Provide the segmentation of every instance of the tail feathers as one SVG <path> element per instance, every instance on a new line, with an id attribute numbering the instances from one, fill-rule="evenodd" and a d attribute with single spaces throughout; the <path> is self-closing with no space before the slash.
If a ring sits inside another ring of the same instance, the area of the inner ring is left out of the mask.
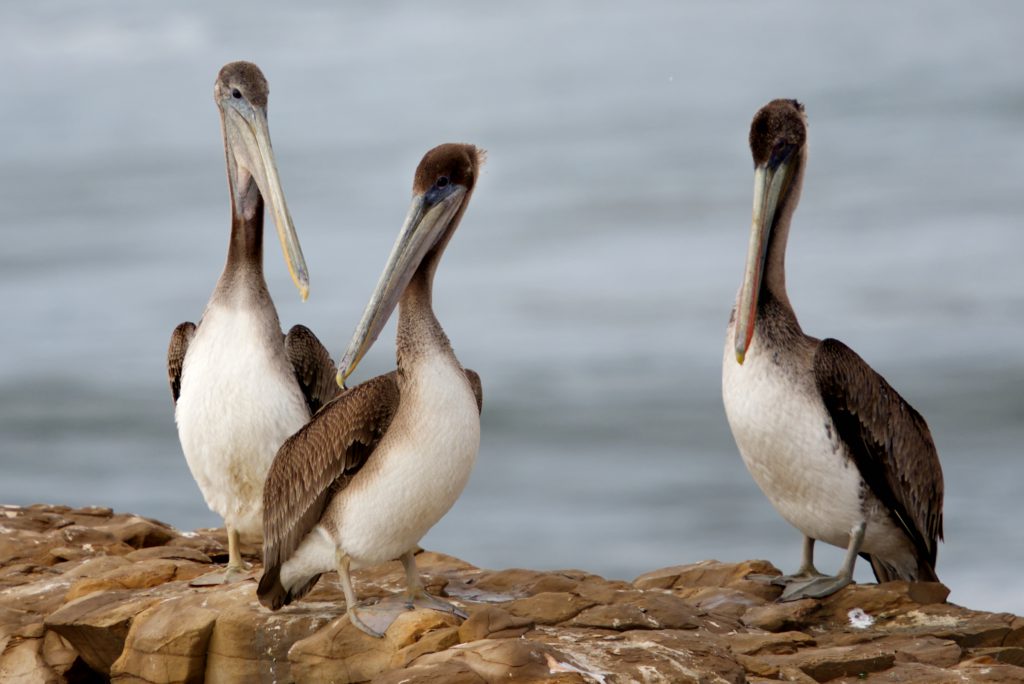
<path id="1" fill-rule="evenodd" d="M 290 588 L 285 588 L 281 581 L 280 574 L 280 566 L 273 566 L 265 569 L 257 589 L 257 596 L 262 605 L 274 611 L 300 599 L 308 593 L 319 580 L 320 574 L 314 575 L 301 585 Z"/>
<path id="2" fill-rule="evenodd" d="M 860 554 L 870 563 L 878 583 L 900 580 L 919 582 L 936 582 L 940 581 L 931 562 L 923 558 L 918 558 L 916 567 L 910 572 L 906 572 L 894 565 L 888 563 L 879 557 L 868 554 Z"/>

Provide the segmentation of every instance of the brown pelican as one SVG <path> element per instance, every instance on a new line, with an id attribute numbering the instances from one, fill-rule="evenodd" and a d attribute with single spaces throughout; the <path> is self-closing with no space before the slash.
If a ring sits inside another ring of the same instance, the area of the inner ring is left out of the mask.
<path id="1" fill-rule="evenodd" d="M 336 393 L 333 364 L 327 352 L 308 328 L 296 326 L 284 337 L 263 276 L 262 256 L 264 199 L 269 202 L 290 272 L 304 300 L 308 291 L 307 269 L 279 180 L 269 134 L 266 112 L 268 85 L 258 66 L 245 62 L 234 62 L 222 67 L 215 84 L 215 100 L 220 110 L 231 202 L 232 224 L 226 264 L 198 325 L 183 322 L 173 332 L 168 351 L 168 371 L 180 441 L 190 469 L 209 507 L 224 518 L 229 542 L 229 563 L 226 572 L 202 577 L 198 584 L 211 584 L 238 578 L 244 569 L 239 549 L 239 535 L 260 536 L 262 521 L 262 492 L 265 475 L 280 444 L 309 420 L 310 415 Z"/>
<path id="2" fill-rule="evenodd" d="M 376 564 L 400 557 L 406 570 L 408 594 L 402 608 L 428 607 L 466 616 L 457 608 L 426 593 L 417 574 L 413 553 L 420 539 L 453 505 L 470 476 L 479 447 L 481 391 L 478 375 L 461 367 L 432 309 L 432 283 L 437 266 L 469 203 L 483 154 L 471 145 L 445 144 L 428 151 L 416 169 L 411 206 L 379 281 L 339 366 L 338 381 L 342 385 L 369 349 L 397 305 L 399 309 L 397 340 L 397 370 L 342 392 L 281 447 L 270 470 L 264 493 L 264 573 L 257 592 L 261 603 L 275 610 L 305 595 L 324 572 L 337 568 L 351 622 L 368 634 L 381 637 L 393 614 L 376 630 L 363 620 L 357 607 L 350 577 L 351 566 Z"/>
<path id="3" fill-rule="evenodd" d="M 826 596 L 851 583 L 857 554 L 867 557 L 879 582 L 891 580 L 936 581 L 935 566 L 938 540 L 942 537 L 943 476 L 935 447 L 924 419 L 877 373 L 846 345 L 834 339 L 819 340 L 803 333 L 786 293 L 784 261 L 790 222 L 799 200 L 807 157 L 807 127 L 803 106 L 793 100 L 774 100 L 760 110 L 753 119 L 749 139 L 755 166 L 753 219 L 744 278 L 728 328 L 723 365 L 723 398 L 729 424 L 748 470 L 779 513 L 804 534 L 803 559 L 797 575 L 782 578 L 784 600 Z M 822 576 L 813 566 L 813 546 L 816 539 L 848 549 L 838 576 Z"/>

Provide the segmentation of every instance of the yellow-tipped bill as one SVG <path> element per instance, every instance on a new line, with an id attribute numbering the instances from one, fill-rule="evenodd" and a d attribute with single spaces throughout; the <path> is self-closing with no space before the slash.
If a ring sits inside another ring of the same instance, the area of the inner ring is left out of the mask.
<path id="1" fill-rule="evenodd" d="M 287 206 L 276 166 L 276 162 L 271 143 L 265 110 L 261 107 L 255 107 L 243 101 L 226 109 L 225 125 L 231 150 L 235 157 L 239 172 L 245 171 L 252 176 L 272 214 L 289 272 L 304 302 L 308 296 L 309 286 L 308 271 L 294 225 Z"/>

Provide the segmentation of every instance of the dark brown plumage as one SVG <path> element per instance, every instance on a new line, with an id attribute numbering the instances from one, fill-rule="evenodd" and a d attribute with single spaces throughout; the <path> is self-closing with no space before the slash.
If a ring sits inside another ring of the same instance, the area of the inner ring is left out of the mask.
<path id="1" fill-rule="evenodd" d="M 311 415 L 315 415 L 326 403 L 338 395 L 340 389 L 335 381 L 336 368 L 328 351 L 310 329 L 302 325 L 294 325 L 285 337 L 285 348 L 287 357 L 295 373 L 296 380 L 304 396 Z"/>
<path id="2" fill-rule="evenodd" d="M 919 581 L 938 581 L 935 571 L 938 541 L 943 537 L 942 505 L 944 494 L 943 477 L 935 446 L 924 418 L 854 351 L 838 340 L 826 339 L 820 343 L 814 356 L 814 376 L 823 400 L 839 434 L 870 490 L 886 507 L 897 526 L 903 530 L 915 547 Z M 899 578 L 883 561 L 864 554 L 871 562 L 879 582 Z"/>
<path id="3" fill-rule="evenodd" d="M 767 104 L 758 111 L 751 123 L 749 142 L 755 166 L 766 164 L 779 154 L 802 147 L 806 140 L 806 127 L 803 105 L 796 100 L 778 99 Z"/>
<path id="4" fill-rule="evenodd" d="M 181 377 L 188 345 L 195 333 L 196 327 L 193 322 L 183 322 L 174 329 L 168 348 L 168 360 L 167 364 L 168 378 L 174 403 L 177 403 L 181 388 Z"/>
<path id="5" fill-rule="evenodd" d="M 256 107 L 266 107 L 268 102 L 269 90 L 268 82 L 259 67 L 252 63 L 245 61 L 230 62 L 221 68 L 215 83 L 215 93 L 217 97 L 234 96 L 234 91 L 238 90 L 238 98 L 244 98 Z"/>
<path id="6" fill-rule="evenodd" d="M 458 143 L 445 143 L 429 150 L 420 161 L 415 173 L 413 187 L 413 193 L 427 193 L 439 178 L 446 177 L 448 183 L 464 186 L 469 192 L 474 188 L 478 168 L 482 165 L 484 153 L 473 145 Z"/>

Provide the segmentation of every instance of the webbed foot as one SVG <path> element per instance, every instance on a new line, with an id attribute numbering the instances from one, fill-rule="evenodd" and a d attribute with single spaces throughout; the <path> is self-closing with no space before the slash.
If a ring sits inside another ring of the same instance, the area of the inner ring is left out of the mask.
<path id="1" fill-rule="evenodd" d="M 852 578 L 840 574 L 840 576 L 820 576 L 800 581 L 794 581 L 788 584 L 778 600 L 782 602 L 794 601 L 806 598 L 824 598 L 837 592 L 841 589 L 853 583 Z"/>
<path id="2" fill-rule="evenodd" d="M 250 579 L 255 577 L 255 573 L 245 566 L 236 566 L 228 565 L 225 569 L 211 572 L 200 576 L 193 579 L 189 582 L 189 586 L 195 587 L 214 586 L 233 583 Z"/>
<path id="3" fill-rule="evenodd" d="M 347 614 L 352 624 L 361 631 L 374 638 L 383 638 L 387 630 L 397 617 L 403 610 L 403 606 L 385 605 L 387 601 L 374 604 L 353 606 L 347 610 Z"/>
<path id="4" fill-rule="evenodd" d="M 407 610 L 422 609 L 428 609 L 447 613 L 455 616 L 461 619 L 467 619 L 469 614 L 454 604 L 434 596 L 424 591 L 420 591 L 413 597 L 408 597 L 405 603 Z"/>
<path id="5" fill-rule="evenodd" d="M 789 575 L 781 575 L 751 574 L 746 576 L 746 579 L 784 587 L 793 583 L 802 582 L 826 576 L 812 567 L 810 570 L 801 570 L 796 573 Z"/>

